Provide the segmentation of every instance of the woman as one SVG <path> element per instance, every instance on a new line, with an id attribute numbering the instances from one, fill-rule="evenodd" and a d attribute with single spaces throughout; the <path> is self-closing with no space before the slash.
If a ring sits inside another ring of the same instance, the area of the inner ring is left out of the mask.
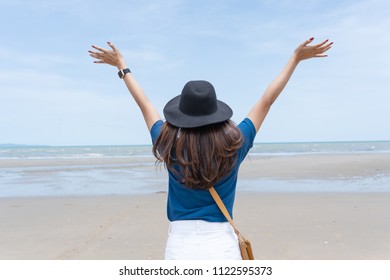
<path id="1" fill-rule="evenodd" d="M 170 222 L 168 238 L 165 255 L 165 259 L 241 259 L 237 238 L 230 225 L 219 209 L 208 191 L 213 185 L 232 216 L 234 200 L 239 166 L 253 145 L 253 141 L 273 103 L 283 90 L 300 61 L 316 57 L 325 57 L 332 44 L 327 40 L 315 45 L 310 45 L 315 38 L 310 38 L 300 45 L 294 52 L 286 65 L 249 112 L 246 118 L 237 127 L 230 119 L 233 113 L 229 106 L 217 99 L 214 87 L 208 81 L 190 81 L 184 87 L 180 95 L 169 101 L 164 108 L 165 123 L 161 119 L 156 109 L 146 96 L 132 75 L 121 53 L 112 43 L 108 42 L 109 50 L 92 45 L 95 51 L 90 51 L 90 56 L 97 59 L 93 62 L 108 64 L 118 68 L 118 74 L 124 81 L 128 89 L 141 110 L 153 140 L 153 152 L 159 162 L 164 162 L 169 174 L 167 213 Z"/>

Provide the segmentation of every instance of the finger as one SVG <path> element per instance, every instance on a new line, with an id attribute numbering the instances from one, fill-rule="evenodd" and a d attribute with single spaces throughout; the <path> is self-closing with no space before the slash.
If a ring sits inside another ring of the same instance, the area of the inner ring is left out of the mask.
<path id="1" fill-rule="evenodd" d="M 322 42 L 312 46 L 315 48 L 318 48 L 326 44 L 329 40 L 330 39 L 327 39 Z"/>
<path id="2" fill-rule="evenodd" d="M 93 48 L 98 50 L 104 53 L 108 52 L 108 50 L 104 49 L 94 45 L 92 45 Z"/>
<path id="3" fill-rule="evenodd" d="M 318 51 L 322 52 L 326 52 L 327 51 L 332 47 L 333 43 L 333 42 L 330 43 L 325 45 L 318 49 Z"/>
<path id="4" fill-rule="evenodd" d="M 90 53 L 89 55 L 94 58 L 101 59 L 101 55 L 100 55 L 96 53 Z"/>
<path id="5" fill-rule="evenodd" d="M 102 54 L 100 53 L 94 52 L 90 50 L 88 51 L 92 57 L 92 55 L 97 56 Z"/>
<path id="6" fill-rule="evenodd" d="M 122 56 L 121 52 L 119 51 L 115 45 L 110 42 L 107 42 L 114 52 L 116 54 L 120 56 Z"/>
<path id="7" fill-rule="evenodd" d="M 300 45 L 303 47 L 304 47 L 311 43 L 314 39 L 314 37 L 310 37 L 312 38 L 306 40 L 305 42 Z"/>
<path id="8" fill-rule="evenodd" d="M 117 49 L 115 45 L 110 42 L 107 42 L 107 43 L 111 48 L 114 52 L 117 52 Z"/>

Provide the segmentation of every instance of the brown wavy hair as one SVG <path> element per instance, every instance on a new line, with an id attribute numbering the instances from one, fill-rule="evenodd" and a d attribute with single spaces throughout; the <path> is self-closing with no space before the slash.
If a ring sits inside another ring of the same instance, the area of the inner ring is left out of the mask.
<path id="1" fill-rule="evenodd" d="M 163 162 L 166 167 L 181 178 L 181 183 L 189 188 L 199 190 L 207 190 L 231 172 L 237 160 L 237 151 L 242 145 L 243 140 L 241 132 L 231 120 L 225 122 L 194 128 L 179 128 L 166 122 L 162 126 L 161 131 L 153 146 L 153 154 L 157 158 L 157 162 Z"/>

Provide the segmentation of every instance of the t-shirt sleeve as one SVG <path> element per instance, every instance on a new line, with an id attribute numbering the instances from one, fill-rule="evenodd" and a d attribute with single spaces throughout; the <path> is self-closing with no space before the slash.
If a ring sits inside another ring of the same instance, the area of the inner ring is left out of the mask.
<path id="1" fill-rule="evenodd" d="M 152 140 L 153 145 L 154 144 L 156 140 L 160 133 L 162 125 L 163 125 L 163 121 L 161 120 L 159 120 L 155 122 L 152 127 L 150 131 L 151 136 Z"/>
<path id="2" fill-rule="evenodd" d="M 243 144 L 239 151 L 239 162 L 242 162 L 245 158 L 250 149 L 253 147 L 253 143 L 256 135 L 256 130 L 251 120 L 247 118 L 245 118 L 238 126 L 243 136 Z"/>

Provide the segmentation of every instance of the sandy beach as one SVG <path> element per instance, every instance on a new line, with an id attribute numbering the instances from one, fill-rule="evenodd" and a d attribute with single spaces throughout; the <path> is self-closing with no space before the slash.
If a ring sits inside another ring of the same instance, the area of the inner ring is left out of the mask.
<path id="1" fill-rule="evenodd" d="M 0 259 L 163 259 L 168 223 L 165 212 L 167 194 L 163 190 L 143 195 L 112 195 L 37 197 L 16 197 L 0 198 Z M 234 217 L 239 228 L 251 240 L 256 259 L 390 259 L 390 192 L 256 192 L 238 191 L 235 204 Z M 390 178 L 390 154 L 352 154 L 350 155 L 331 155 L 260 158 L 251 158 L 243 163 L 239 180 L 249 180 L 250 184 L 257 184 L 259 178 L 264 178 L 288 181 L 293 180 L 300 182 L 316 180 L 330 181 L 335 180 L 351 181 L 357 178 Z M 72 168 L 72 164 L 83 165 L 87 168 L 107 167 L 110 161 L 117 169 L 115 160 L 103 159 L 103 163 L 92 160 L 70 163 L 55 161 L 62 168 Z M 25 161 L 26 166 L 47 166 L 47 161 Z M 137 167 L 146 171 L 155 170 L 154 165 L 141 165 Z M 1 168 L 11 168 L 13 161 L 2 161 Z M 153 171 L 150 176 L 165 177 Z M 161 180 L 153 184 L 161 184 Z"/>
<path id="2" fill-rule="evenodd" d="M 168 223 L 165 216 L 166 194 L 161 193 L 147 196 L 38 198 L 29 198 L 1 199 L 0 204 L 0 220 L 2 227 L 0 234 L 0 259 L 163 259 Z M 296 194 L 271 193 L 251 194 L 237 195 L 235 215 L 236 222 L 240 229 L 251 241 L 257 259 L 390 259 L 390 194 L 352 194 L 348 193 Z"/>

